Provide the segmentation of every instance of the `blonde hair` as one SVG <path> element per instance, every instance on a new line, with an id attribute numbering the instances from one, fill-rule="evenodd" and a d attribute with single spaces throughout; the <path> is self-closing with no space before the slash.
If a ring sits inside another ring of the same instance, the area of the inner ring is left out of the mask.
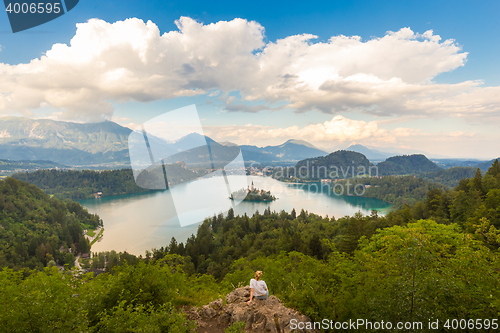
<path id="1" fill-rule="evenodd" d="M 255 274 L 255 278 L 258 282 L 261 278 L 262 276 L 262 271 L 256 271 Z"/>

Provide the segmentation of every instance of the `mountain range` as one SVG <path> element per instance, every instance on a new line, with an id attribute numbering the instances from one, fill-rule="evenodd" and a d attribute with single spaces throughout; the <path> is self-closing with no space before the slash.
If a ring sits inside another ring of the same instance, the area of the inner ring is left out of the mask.
<path id="1" fill-rule="evenodd" d="M 308 142 L 300 140 L 289 140 L 282 144 L 277 146 L 258 147 L 249 145 L 245 145 L 239 146 L 246 161 L 266 162 L 287 161 L 296 161 L 309 158 L 328 155 L 328 153 L 317 148 Z"/>
<path id="2" fill-rule="evenodd" d="M 100 168 L 130 167 L 128 144 L 128 138 L 132 130 L 110 121 L 95 123 L 77 123 L 40 119 L 34 119 L 15 117 L 2 117 L 0 121 L 0 159 L 15 161 L 50 161 L 71 167 Z M 164 156 L 170 156 L 165 162 L 172 163 L 179 161 L 195 164 L 203 164 L 210 160 L 209 149 L 213 161 L 224 163 L 231 161 L 239 152 L 238 145 L 230 142 L 218 142 L 208 137 L 195 133 L 191 133 L 174 142 L 169 142 L 153 136 L 148 136 L 150 145 L 155 145 Z M 247 165 L 253 162 L 268 165 L 278 164 L 285 165 L 293 165 L 302 160 L 327 156 L 329 154 L 305 141 L 297 140 L 289 140 L 282 144 L 275 146 L 258 147 L 253 145 L 243 145 L 239 146 Z M 373 163 L 384 161 L 392 156 L 403 154 L 396 152 L 390 152 L 390 148 L 378 148 L 354 144 L 345 149 L 362 154 Z M 457 166 L 477 166 L 486 171 L 491 163 L 477 160 L 433 159 L 440 166 L 446 168 Z M 389 163 L 379 163 L 378 167 L 385 168 Z M 409 165 L 402 168 L 411 172 Z M 433 168 L 424 168 L 428 173 Z M 188 150 L 189 147 L 195 147 L 204 146 Z"/>
<path id="3" fill-rule="evenodd" d="M 130 163 L 128 147 L 128 138 L 132 130 L 110 121 L 84 124 L 43 119 L 33 119 L 14 117 L 2 117 L 0 121 L 0 158 L 11 160 L 48 160 L 70 166 L 89 166 L 97 164 L 117 164 L 129 167 Z M 223 162 L 231 161 L 239 153 L 238 145 L 228 142 L 218 143 L 210 138 L 196 133 L 192 133 L 174 142 L 167 142 L 160 138 L 148 136 L 150 145 L 155 145 L 164 156 L 169 156 L 167 163 L 182 160 L 188 163 L 199 163 L 207 160 L 207 147 L 202 147 L 186 150 L 184 149 L 194 147 L 204 140 L 210 148 L 213 160 Z M 296 140 L 289 140 L 281 145 L 261 147 L 246 145 L 240 146 L 245 161 L 262 163 L 296 161 L 307 158 L 327 155 L 327 153 L 304 141 Z"/>
<path id="4" fill-rule="evenodd" d="M 33 119 L 13 117 L 2 117 L 0 121 L 0 158 L 12 160 L 48 160 L 66 165 L 87 165 L 99 163 L 125 163 L 129 161 L 128 155 L 127 140 L 131 130 L 109 121 L 98 123 L 77 123 L 57 121 L 42 119 Z"/>
<path id="5" fill-rule="evenodd" d="M 360 153 L 366 156 L 367 159 L 371 161 L 382 161 L 392 156 L 397 155 L 396 153 L 389 153 L 380 151 L 373 148 L 369 148 L 365 146 L 358 144 L 354 144 L 349 146 L 346 150 L 355 152 Z"/>
<path id="6" fill-rule="evenodd" d="M 436 159 L 444 159 L 456 161 L 460 161 L 463 159 L 451 159 L 439 154 L 432 154 L 422 151 L 413 149 L 392 147 L 376 147 L 366 146 L 358 144 L 352 144 L 345 149 L 345 150 L 357 152 L 364 154 L 370 161 L 375 162 L 383 161 L 388 158 L 393 156 L 410 155 L 425 155 L 431 158 Z M 458 165 L 451 165 L 454 166 L 460 166 Z"/>

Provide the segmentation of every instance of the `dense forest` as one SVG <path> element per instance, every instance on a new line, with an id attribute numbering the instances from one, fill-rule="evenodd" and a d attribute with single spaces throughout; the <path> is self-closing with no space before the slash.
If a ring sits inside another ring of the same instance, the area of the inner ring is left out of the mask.
<path id="1" fill-rule="evenodd" d="M 380 178 L 376 177 L 367 177 L 345 180 L 340 180 L 333 185 L 333 189 L 337 194 L 341 188 L 343 190 L 349 186 L 352 194 L 355 187 L 358 193 L 365 197 L 369 197 L 379 199 L 393 204 L 393 208 L 401 208 L 406 204 L 411 206 L 425 198 L 428 192 L 433 188 L 439 188 L 443 190 L 447 187 L 440 184 L 434 183 L 415 176 L 385 176 Z M 344 187 L 337 187 L 336 184 L 340 184 Z"/>
<path id="2" fill-rule="evenodd" d="M 52 198 L 36 187 L 27 183 L 11 178 L 0 182 L 0 267 L 41 269 L 45 266 L 58 264 L 62 265 L 66 263 L 71 266 L 75 260 L 74 255 L 79 252 L 88 252 L 90 247 L 83 235 L 83 229 L 100 226 L 102 222 L 97 215 L 89 214 L 80 204 L 73 202 L 65 202 Z"/>
<path id="3" fill-rule="evenodd" d="M 347 178 L 356 176 L 360 174 L 366 175 L 370 173 L 372 169 L 375 170 L 375 168 L 363 154 L 351 151 L 340 150 L 325 156 L 318 157 L 301 160 L 294 167 L 278 168 L 273 169 L 272 178 L 284 181 L 290 181 L 317 180 L 329 178 Z"/>
<path id="4" fill-rule="evenodd" d="M 93 171 L 92 170 L 74 171 L 40 170 L 34 172 L 30 172 L 14 174 L 12 177 L 32 184 L 40 188 L 47 193 L 61 199 L 66 198 L 73 200 L 78 200 L 92 198 L 94 193 L 98 192 L 102 192 L 102 196 L 107 196 L 123 194 L 139 193 L 149 191 L 149 189 L 137 186 L 131 169 Z M 186 169 L 179 165 L 176 164 L 167 166 L 171 186 L 183 181 L 187 181 L 198 177 L 197 173 Z M 155 189 L 156 183 L 162 184 L 165 189 L 166 185 L 162 169 L 161 172 L 151 172 L 146 176 L 141 178 L 150 182 L 155 183 L 148 188 Z M 143 174 L 148 173 L 147 169 Z"/>
<path id="5" fill-rule="evenodd" d="M 120 170 L 92 171 L 94 170 L 72 171 L 44 170 L 39 170 L 34 172 L 13 174 L 13 178 L 25 181 L 38 187 L 48 194 L 61 199 L 66 198 L 74 200 L 88 199 L 93 197 L 93 193 L 100 192 L 105 196 L 129 193 L 137 193 L 146 191 L 148 190 L 138 187 L 135 183 L 133 174 L 131 169 L 124 169 Z"/>
<path id="6" fill-rule="evenodd" d="M 500 166 L 497 160 L 484 175 L 478 170 L 472 178 L 463 179 L 454 190 L 430 189 L 424 199 L 383 216 L 376 214 L 324 218 L 308 212 L 272 212 L 268 209 L 252 216 L 234 216 L 234 211 L 206 219 L 197 232 L 184 243 L 179 243 L 174 239 L 163 248 L 153 250 L 138 258 L 125 254 L 97 254 L 97 265 L 108 262 L 105 275 L 69 278 L 48 268 L 43 272 L 33 273 L 26 277 L 8 269 L 0 272 L 0 324 L 8 329 L 48 331 L 117 332 L 133 331 L 176 332 L 190 331 L 192 325 L 176 308 L 202 304 L 220 297 L 237 286 L 247 284 L 256 269 L 262 270 L 271 294 L 278 296 L 287 305 L 297 309 L 315 320 L 326 318 L 337 321 L 361 318 L 373 321 L 418 321 L 439 320 L 442 332 L 447 318 L 472 319 L 498 318 L 500 306 Z M 49 300 L 45 295 L 46 291 L 53 295 Z"/>
<path id="7" fill-rule="evenodd" d="M 325 156 L 306 159 L 298 162 L 294 167 L 280 168 L 274 168 L 272 175 L 273 178 L 284 181 L 311 181 L 325 179 L 343 179 L 364 176 L 413 175 L 420 175 L 425 174 L 429 178 L 433 177 L 443 182 L 447 181 L 451 186 L 453 180 L 459 181 L 462 178 L 456 179 L 460 176 L 464 177 L 470 174 L 468 168 L 452 168 L 456 170 L 449 173 L 439 173 L 448 170 L 444 170 L 428 159 L 423 155 L 407 155 L 390 157 L 383 162 L 374 165 L 362 154 L 357 152 L 340 150 Z"/>
<path id="8" fill-rule="evenodd" d="M 442 169 L 437 171 L 431 172 L 425 172 L 419 176 L 426 180 L 440 184 L 441 184 L 450 188 L 453 188 L 459 184 L 460 180 L 467 178 L 473 178 L 478 168 L 472 167 L 453 167 L 448 169 Z"/>
<path id="9" fill-rule="evenodd" d="M 297 251 L 321 259 L 333 248 L 345 253 L 353 253 L 361 237 L 371 237 L 380 229 L 397 225 L 404 225 L 422 220 L 431 220 L 444 225 L 455 223 L 460 230 L 474 235 L 488 246 L 496 250 L 500 245 L 500 239 L 496 240 L 493 236 L 500 227 L 500 167 L 497 160 L 483 178 L 479 170 L 473 178 L 462 180 L 456 189 L 447 191 L 436 187 L 429 189 L 424 199 L 411 206 L 406 204 L 400 209 L 390 213 L 384 217 L 380 216 L 374 211 L 371 216 L 363 216 L 358 213 L 351 217 L 325 218 L 303 211 L 298 214 L 294 210 L 290 213 L 285 212 L 275 213 L 268 209 L 262 214 L 257 212 L 253 217 L 243 216 L 234 217 L 231 210 L 227 217 L 219 215 L 207 220 L 199 228 L 197 236 L 193 236 L 187 240 L 186 244 L 177 244 L 173 239 L 167 249 L 158 251 L 188 256 L 192 259 L 198 273 L 212 272 L 217 279 L 224 275 L 234 260 L 240 258 L 254 259 L 260 256 L 276 255 L 282 252 Z M 323 244 L 319 239 L 327 239 L 327 243 Z"/>
<path id="10" fill-rule="evenodd" d="M 383 162 L 377 164 L 378 175 L 403 175 L 420 174 L 426 172 L 432 172 L 441 170 L 441 168 L 431 161 L 425 156 L 420 154 L 413 155 L 409 155 L 395 156 L 389 158 Z"/>
<path id="11" fill-rule="evenodd" d="M 474 177 L 478 169 L 469 167 L 456 167 L 448 169 L 444 169 L 437 171 L 424 173 L 420 175 L 408 176 L 392 176 L 370 177 L 364 177 L 346 180 L 340 180 L 333 185 L 333 189 L 339 192 L 341 187 L 335 188 L 335 184 L 341 184 L 344 190 L 349 184 L 351 194 L 354 188 L 359 185 L 363 185 L 363 192 L 359 186 L 357 192 L 361 192 L 363 197 L 369 197 L 378 199 L 392 203 L 394 208 L 401 208 L 406 204 L 411 206 L 424 199 L 429 191 L 434 188 L 443 190 L 452 188 L 458 185 L 461 180 Z"/>

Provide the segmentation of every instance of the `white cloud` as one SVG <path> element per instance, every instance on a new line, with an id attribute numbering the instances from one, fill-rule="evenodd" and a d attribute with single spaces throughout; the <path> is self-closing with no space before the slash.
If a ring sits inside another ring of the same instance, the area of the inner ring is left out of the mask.
<path id="1" fill-rule="evenodd" d="M 221 21 L 215 24 L 203 25 L 189 18 L 183 17 L 176 22 L 179 30 L 160 35 L 158 27 L 150 21 L 146 23 L 138 19 L 129 19 L 111 24 L 97 19 L 77 25 L 77 31 L 69 46 L 64 44 L 56 44 L 39 59 L 32 60 L 29 64 L 12 65 L 0 64 L 0 110 L 6 112 L 21 112 L 38 108 L 45 103 L 65 111 L 61 117 L 69 119 L 79 118 L 89 120 L 110 119 L 113 111 L 111 101 L 122 102 L 134 100 L 143 102 L 202 93 L 209 89 L 218 88 L 225 90 L 234 90 L 234 84 L 259 68 L 252 51 L 263 46 L 263 28 L 257 23 L 239 19 L 228 22 Z"/>
<path id="2" fill-rule="evenodd" d="M 205 25 L 187 17 L 181 17 L 176 23 L 179 30 L 161 34 L 153 22 L 133 19 L 111 23 L 96 19 L 77 25 L 77 31 L 69 45 L 56 44 L 39 59 L 20 65 L 0 64 L 0 113 L 28 113 L 48 105 L 57 109 L 61 118 L 91 121 L 111 118 L 113 111 L 112 102 L 124 102 L 132 100 L 144 102 L 206 93 L 212 95 L 220 91 L 219 100 L 230 92 L 239 91 L 243 100 L 254 102 L 250 105 L 227 100 L 226 110 L 230 112 L 258 112 L 277 102 L 281 102 L 279 109 L 287 106 L 303 112 L 315 109 L 332 114 L 353 110 L 382 115 L 402 115 L 411 114 L 481 118 L 497 117 L 500 109 L 500 87 L 481 88 L 479 82 L 468 81 L 456 84 L 436 84 L 431 81 L 437 74 L 453 70 L 465 64 L 467 54 L 452 40 L 443 40 L 431 31 L 418 34 L 407 28 L 365 41 L 357 36 L 333 36 L 326 42 L 314 42 L 315 36 L 306 34 L 291 36 L 272 42 L 265 42 L 264 29 L 259 23 L 242 19 L 223 21 Z"/>
<path id="3" fill-rule="evenodd" d="M 321 146 L 326 146 L 338 143 L 343 143 L 347 141 L 361 141 L 366 139 L 375 140 L 382 142 L 393 142 L 399 137 L 413 135 L 418 131 L 405 128 L 398 128 L 391 131 L 379 127 L 377 121 L 372 121 L 368 122 L 359 120 L 353 120 L 340 115 L 335 115 L 330 121 L 326 121 L 322 123 L 311 124 L 301 128 L 298 126 L 293 126 L 282 128 L 271 126 L 254 125 L 250 124 L 243 126 L 223 126 L 205 127 L 206 134 L 217 141 L 231 141 L 241 144 L 257 144 L 261 143 L 265 145 L 270 144 L 279 144 L 289 139 L 299 139 L 311 142 Z"/>

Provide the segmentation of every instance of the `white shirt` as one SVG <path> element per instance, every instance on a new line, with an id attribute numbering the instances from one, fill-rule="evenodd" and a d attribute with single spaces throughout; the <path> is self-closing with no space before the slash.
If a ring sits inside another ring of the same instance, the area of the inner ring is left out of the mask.
<path id="1" fill-rule="evenodd" d="M 254 279 L 251 279 L 250 282 L 250 288 L 253 288 L 254 290 L 254 295 L 257 296 L 262 296 L 266 295 L 267 291 L 267 286 L 265 282 L 261 280 L 258 281 Z"/>

